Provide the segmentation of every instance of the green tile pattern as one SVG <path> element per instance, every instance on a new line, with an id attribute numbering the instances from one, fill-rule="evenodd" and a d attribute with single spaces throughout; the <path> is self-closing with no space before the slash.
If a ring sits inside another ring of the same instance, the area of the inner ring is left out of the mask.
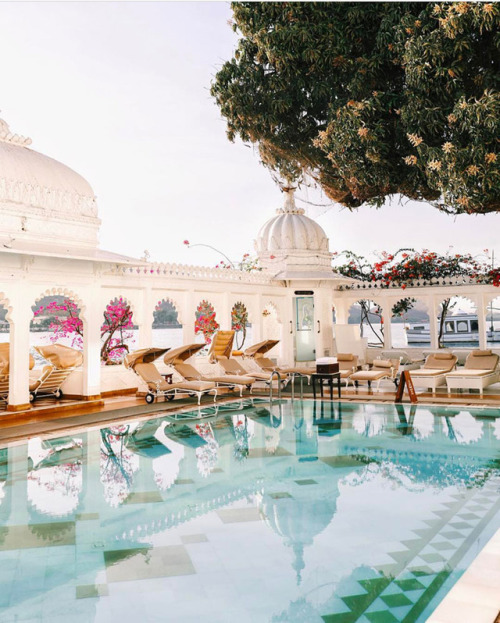
<path id="1" fill-rule="evenodd" d="M 322 614 L 325 623 L 394 623 L 414 623 L 450 574 L 450 570 L 462 557 L 490 520 L 500 508 L 498 493 L 500 478 L 496 477 L 486 482 L 481 490 L 474 489 L 466 490 L 460 495 L 451 496 L 452 500 L 440 504 L 432 513 L 436 518 L 425 520 L 428 528 L 411 530 L 419 538 L 404 540 L 399 544 L 406 549 L 400 549 L 389 554 L 395 563 L 380 565 L 377 569 L 359 568 L 348 581 L 344 582 L 348 594 L 339 589 L 340 599 L 349 609 Z M 458 516 L 461 521 L 454 521 Z"/>

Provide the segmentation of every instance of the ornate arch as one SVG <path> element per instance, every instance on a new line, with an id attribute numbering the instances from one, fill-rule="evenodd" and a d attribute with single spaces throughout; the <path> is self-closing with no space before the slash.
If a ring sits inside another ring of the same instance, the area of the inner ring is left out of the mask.
<path id="1" fill-rule="evenodd" d="M 269 308 L 274 311 L 276 317 L 276 321 L 280 324 L 282 324 L 281 316 L 279 306 L 275 301 L 269 300 L 263 307 L 262 312 L 264 316 L 265 309 L 266 310 L 270 309 Z"/>
<path id="2" fill-rule="evenodd" d="M 0 291 L 0 305 L 6 308 L 7 310 L 6 319 L 9 324 L 9 328 L 10 327 L 11 321 L 11 317 L 12 309 L 13 309 L 8 298 L 4 292 Z"/>
<path id="3" fill-rule="evenodd" d="M 59 287 L 48 288 L 34 299 L 34 307 L 42 298 L 50 296 L 64 296 L 72 300 L 78 307 L 80 311 L 80 316 L 81 320 L 85 322 L 85 317 L 86 305 L 80 295 L 73 290 L 66 287 L 59 286 Z"/>
<path id="4" fill-rule="evenodd" d="M 183 318 L 182 308 L 174 298 L 170 296 L 164 296 L 158 295 L 161 296 L 159 303 L 166 302 L 170 303 L 177 313 L 177 320 L 179 325 L 184 325 Z M 152 317 L 158 303 L 157 302 L 154 310 L 150 314 Z"/>

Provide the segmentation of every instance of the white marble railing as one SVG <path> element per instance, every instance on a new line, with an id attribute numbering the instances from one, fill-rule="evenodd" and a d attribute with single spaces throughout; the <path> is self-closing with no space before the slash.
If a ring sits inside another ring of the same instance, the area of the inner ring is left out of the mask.
<path id="1" fill-rule="evenodd" d="M 388 286 L 384 280 L 380 280 L 369 282 L 361 282 L 342 285 L 337 288 L 341 291 L 353 290 L 380 289 L 386 290 L 393 288 L 400 288 L 403 286 L 408 289 L 423 287 L 463 286 L 474 285 L 491 285 L 485 284 L 479 280 L 471 277 L 463 276 L 458 277 L 437 278 L 425 279 L 416 279 L 411 282 L 404 282 L 392 281 Z"/>
<path id="2" fill-rule="evenodd" d="M 271 277 L 266 273 L 259 271 L 247 272 L 233 269 L 215 268 L 203 266 L 194 266 L 178 264 L 156 263 L 152 263 L 145 266 L 117 266 L 111 271 L 115 274 L 148 276 L 152 277 L 161 276 L 165 276 L 173 278 L 187 279 L 208 280 L 267 284 L 272 281 Z"/>

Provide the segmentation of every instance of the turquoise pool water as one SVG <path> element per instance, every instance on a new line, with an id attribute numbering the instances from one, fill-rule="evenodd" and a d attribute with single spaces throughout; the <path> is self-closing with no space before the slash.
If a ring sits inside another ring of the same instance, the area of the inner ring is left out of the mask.
<path id="1" fill-rule="evenodd" d="M 165 417 L 102 428 L 0 448 L 0 622 L 74 622 L 299 622 L 380 623 L 424 621 L 500 524 L 500 424 L 499 411 L 299 401 L 278 404 L 256 399 L 204 410 L 212 419 L 171 422 Z"/>

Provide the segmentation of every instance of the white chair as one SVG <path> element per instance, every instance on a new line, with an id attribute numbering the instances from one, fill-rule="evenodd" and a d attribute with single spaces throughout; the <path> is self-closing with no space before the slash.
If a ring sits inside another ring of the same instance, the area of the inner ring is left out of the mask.
<path id="1" fill-rule="evenodd" d="M 490 350 L 474 350 L 469 355 L 466 360 L 464 367 L 456 370 L 446 375 L 446 380 L 449 397 L 452 389 L 478 389 L 481 395 L 486 387 L 500 381 L 499 357 Z"/>
<path id="2" fill-rule="evenodd" d="M 438 352 L 429 354 L 422 368 L 410 372 L 411 377 L 414 387 L 420 388 L 431 389 L 435 395 L 437 387 L 444 385 L 446 382 L 446 374 L 450 373 L 456 365 L 457 361 L 457 357 L 449 352 Z"/>

